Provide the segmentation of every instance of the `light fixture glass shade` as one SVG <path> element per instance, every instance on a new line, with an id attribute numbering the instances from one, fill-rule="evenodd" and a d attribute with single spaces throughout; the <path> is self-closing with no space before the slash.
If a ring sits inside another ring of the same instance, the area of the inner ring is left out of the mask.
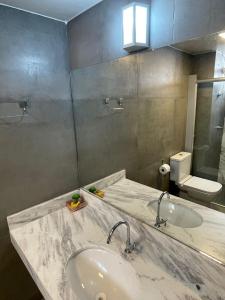
<path id="1" fill-rule="evenodd" d="M 225 39 L 225 32 L 221 32 L 222 33 L 218 33 L 220 34 L 218 35 L 224 39 Z"/>
<path id="2" fill-rule="evenodd" d="M 149 6 L 145 4 L 137 3 L 134 2 L 128 5 L 123 8 L 123 48 L 130 52 L 139 50 L 144 48 L 149 47 Z"/>
<path id="3" fill-rule="evenodd" d="M 133 12 L 133 7 L 128 7 L 123 10 L 123 28 L 124 44 L 126 44 L 127 45 L 132 43 L 133 41 L 133 27 L 134 23 Z"/>

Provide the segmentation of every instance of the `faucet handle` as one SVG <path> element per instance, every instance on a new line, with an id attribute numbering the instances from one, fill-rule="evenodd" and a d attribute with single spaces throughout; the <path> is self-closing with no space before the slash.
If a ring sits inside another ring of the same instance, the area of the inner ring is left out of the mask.
<path id="1" fill-rule="evenodd" d="M 166 219 L 162 221 L 164 222 L 163 223 L 166 228 L 167 224 L 168 219 Z"/>
<path id="2" fill-rule="evenodd" d="M 157 219 L 155 225 L 154 226 L 158 228 L 162 226 L 160 225 L 164 225 L 166 228 L 168 219 L 165 219 L 165 220 L 162 218 L 158 220 Z"/>
<path id="3" fill-rule="evenodd" d="M 133 252 L 135 249 L 136 251 L 136 243 L 134 242 L 135 243 L 130 243 L 130 244 L 126 246 L 125 253 L 129 254 Z"/>

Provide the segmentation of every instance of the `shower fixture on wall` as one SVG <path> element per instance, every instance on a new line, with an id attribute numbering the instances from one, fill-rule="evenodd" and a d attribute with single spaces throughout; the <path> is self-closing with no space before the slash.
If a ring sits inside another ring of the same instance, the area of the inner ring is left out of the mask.
<path id="1" fill-rule="evenodd" d="M 124 110 L 123 104 L 124 102 L 124 98 L 114 99 L 112 99 L 108 97 L 106 98 L 105 99 L 104 103 L 110 107 L 110 109 L 117 111 Z M 110 102 L 111 102 L 114 101 L 114 102 L 116 101 L 118 105 L 118 107 L 112 107 L 110 106 Z"/>

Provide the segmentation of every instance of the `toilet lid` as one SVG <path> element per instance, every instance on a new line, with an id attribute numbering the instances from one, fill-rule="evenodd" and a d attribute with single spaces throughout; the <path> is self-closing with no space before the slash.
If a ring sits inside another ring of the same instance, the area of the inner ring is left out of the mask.
<path id="1" fill-rule="evenodd" d="M 183 186 L 187 188 L 191 188 L 203 193 L 214 194 L 218 193 L 222 188 L 222 186 L 220 183 L 213 181 L 197 177 L 193 176 L 192 177 L 183 183 Z"/>

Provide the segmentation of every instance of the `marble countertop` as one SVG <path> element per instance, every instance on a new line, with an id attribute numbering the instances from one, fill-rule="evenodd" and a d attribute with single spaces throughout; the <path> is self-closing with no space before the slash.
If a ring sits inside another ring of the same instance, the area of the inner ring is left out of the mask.
<path id="1" fill-rule="evenodd" d="M 170 201 L 177 204 L 181 204 L 192 209 L 202 217 L 203 221 L 199 227 L 193 228 L 181 228 L 168 223 L 166 227 L 163 226 L 158 229 L 159 230 L 189 246 L 206 254 L 225 264 L 225 214 L 177 197 L 171 195 Z M 154 227 L 156 215 L 156 212 L 149 206 L 146 204 L 157 200 L 162 192 L 145 185 L 132 181 L 126 178 L 125 171 L 122 171 L 105 178 L 101 181 L 96 182 L 92 184 L 99 188 L 103 189 L 105 193 L 104 201 L 109 204 L 125 212 L 143 222 Z M 161 201 L 167 201 L 166 198 Z M 84 188 L 87 189 L 90 185 Z M 108 184 L 110 181 L 111 185 Z"/>
<path id="2" fill-rule="evenodd" d="M 7 217 L 8 226 L 10 230 L 11 230 L 29 223 L 42 217 L 49 214 L 50 213 L 62 208 L 65 207 L 65 203 L 66 201 L 71 199 L 71 198 L 74 193 L 78 193 L 81 191 L 77 190 L 75 190 L 70 192 L 63 195 L 61 195 L 50 200 L 34 206 L 24 210 L 18 213 L 16 213 Z"/>
<path id="3" fill-rule="evenodd" d="M 125 246 L 126 232 L 122 227 L 115 232 L 111 245 L 106 245 L 106 239 L 110 229 L 118 220 L 127 220 L 131 226 L 131 238 L 139 244 L 139 252 L 127 258 L 135 268 L 141 283 L 143 294 L 139 300 L 149 300 L 149 286 L 154 289 L 154 300 L 178 300 L 187 299 L 220 300 L 225 298 L 225 288 L 223 274 L 225 274 L 225 267 L 185 246 L 156 230 L 115 208 L 105 203 L 86 191 L 82 190 L 82 195 L 88 203 L 87 207 L 75 213 L 71 213 L 64 205 L 71 193 L 63 196 L 41 205 L 31 208 L 31 214 L 29 219 L 29 209 L 8 218 L 11 238 L 13 244 L 41 292 L 46 300 L 78 300 L 66 276 L 66 265 L 71 255 L 83 248 L 96 246 L 110 249 L 122 255 Z"/>

